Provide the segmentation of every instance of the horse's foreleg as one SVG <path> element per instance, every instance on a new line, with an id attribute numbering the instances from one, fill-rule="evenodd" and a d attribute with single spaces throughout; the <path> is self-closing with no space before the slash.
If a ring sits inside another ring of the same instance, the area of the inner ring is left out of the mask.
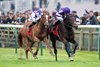
<path id="1" fill-rule="evenodd" d="M 54 49 L 55 56 L 56 62 L 57 60 L 57 52 L 56 45 L 56 41 L 54 40 L 55 41 L 51 40 L 52 41 L 52 45 Z"/>
<path id="2" fill-rule="evenodd" d="M 50 51 L 50 54 L 53 55 L 53 53 L 50 47 L 49 42 L 46 36 L 43 41 L 44 41 L 45 44 Z"/>
<path id="3" fill-rule="evenodd" d="M 73 51 L 74 55 L 76 52 L 77 46 L 78 48 L 78 43 L 75 43 L 75 46 Z"/>
<path id="4" fill-rule="evenodd" d="M 37 59 L 37 58 L 36 54 L 35 56 L 32 50 L 32 48 L 29 49 L 29 50 L 32 54 L 35 59 Z"/>
<path id="5" fill-rule="evenodd" d="M 23 53 L 23 51 L 22 51 L 24 48 L 25 37 L 24 39 L 21 35 L 20 37 L 22 37 L 22 41 L 21 39 L 19 44 L 20 46 L 19 51 L 20 49 L 20 54 L 19 52 L 20 56 L 19 59 L 22 59 Z M 22 50 L 22 48 L 23 48 L 23 49 Z"/>
<path id="6" fill-rule="evenodd" d="M 39 48 L 39 44 L 38 44 L 36 52 L 34 53 L 33 52 L 33 57 L 37 59 L 36 55 L 35 54 L 36 53 L 37 55 Z M 33 40 L 35 42 L 40 43 L 40 40 L 36 37 L 34 37 Z"/>
<path id="7" fill-rule="evenodd" d="M 74 55 L 69 43 L 68 41 L 65 45 L 65 49 L 67 53 L 69 58 L 70 58 L 70 61 L 75 61 L 73 59 L 73 55 Z"/>
<path id="8" fill-rule="evenodd" d="M 76 50 L 78 46 L 78 44 L 75 40 L 72 42 L 74 45 L 73 53 L 75 54 Z"/>
<path id="9" fill-rule="evenodd" d="M 20 49 L 19 54 L 19 58 L 17 59 L 22 59 L 23 53 L 22 49 L 23 50 L 20 46 L 19 51 Z"/>
<path id="10" fill-rule="evenodd" d="M 28 53 L 29 49 L 27 48 L 25 51 L 26 55 L 26 59 L 28 59 Z"/>
<path id="11" fill-rule="evenodd" d="M 32 54 L 35 59 L 38 59 L 36 55 L 35 56 L 32 50 L 32 48 L 29 49 L 29 50 Z"/>
<path id="12" fill-rule="evenodd" d="M 27 48 L 25 49 L 26 57 L 27 59 L 28 57 L 28 52 L 29 50 L 32 55 L 34 55 L 34 54 L 32 50 L 32 47 L 33 43 L 28 41 L 27 41 L 26 45 L 27 43 Z"/>
<path id="13" fill-rule="evenodd" d="M 36 51 L 35 50 L 34 55 L 37 55 L 39 50 L 40 44 L 40 43 L 39 41 Z"/>
<path id="14" fill-rule="evenodd" d="M 55 56 L 56 62 L 57 60 L 57 52 L 56 45 L 56 41 L 54 45 L 53 43 L 53 45 Z"/>

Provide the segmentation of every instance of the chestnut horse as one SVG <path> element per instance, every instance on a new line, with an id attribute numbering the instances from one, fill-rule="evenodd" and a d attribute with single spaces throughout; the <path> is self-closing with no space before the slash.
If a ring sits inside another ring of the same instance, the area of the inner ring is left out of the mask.
<path id="1" fill-rule="evenodd" d="M 28 52 L 30 51 L 32 53 L 33 57 L 37 58 L 36 57 L 37 53 L 39 49 L 39 45 L 40 41 L 42 41 L 43 40 L 45 44 L 45 46 L 46 44 L 49 49 L 51 54 L 52 52 L 48 43 L 48 39 L 47 34 L 48 36 L 47 31 L 48 29 L 47 28 L 49 19 L 49 15 L 48 11 L 44 10 L 43 9 L 43 14 L 40 19 L 36 24 L 31 27 L 31 33 L 30 31 L 31 34 L 29 39 L 29 36 L 27 34 L 27 25 L 23 25 L 25 26 L 21 29 L 20 30 L 18 34 L 18 43 L 20 47 L 25 49 L 26 57 L 28 60 Z M 37 49 L 35 53 L 34 52 L 33 54 L 32 47 L 35 42 L 39 43 L 38 44 Z"/>

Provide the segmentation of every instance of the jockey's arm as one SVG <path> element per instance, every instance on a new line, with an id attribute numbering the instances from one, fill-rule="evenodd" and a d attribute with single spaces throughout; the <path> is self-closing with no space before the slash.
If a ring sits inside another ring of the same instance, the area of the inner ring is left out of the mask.
<path id="1" fill-rule="evenodd" d="M 54 26 L 56 26 L 60 23 L 63 22 L 62 14 L 61 16 L 57 11 L 56 16 L 57 21 L 54 23 Z"/>
<path id="2" fill-rule="evenodd" d="M 27 19 L 25 23 L 26 26 L 28 26 L 32 24 L 32 18 L 31 17 Z"/>
<path id="3" fill-rule="evenodd" d="M 36 15 L 35 18 L 36 22 L 41 18 L 42 14 L 41 12 L 41 14 L 37 13 L 34 14 Z"/>
<path id="4" fill-rule="evenodd" d="M 40 18 L 41 17 L 36 17 L 36 23 Z"/>
<path id="5" fill-rule="evenodd" d="M 27 26 L 31 25 L 31 21 L 28 19 L 25 24 L 25 26 Z"/>
<path id="6" fill-rule="evenodd" d="M 61 15 L 58 13 L 56 13 L 56 19 L 62 21 L 63 21 L 62 15 Z"/>
<path id="7" fill-rule="evenodd" d="M 63 18 L 61 17 L 56 17 L 58 20 L 63 21 Z"/>

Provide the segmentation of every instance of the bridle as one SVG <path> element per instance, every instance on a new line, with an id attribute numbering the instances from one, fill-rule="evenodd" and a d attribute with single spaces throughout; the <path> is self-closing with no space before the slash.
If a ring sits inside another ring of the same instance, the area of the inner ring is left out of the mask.
<path id="1" fill-rule="evenodd" d="M 65 16 L 63 22 L 64 26 L 71 28 L 74 26 L 67 24 L 67 23 L 71 23 L 69 21 L 68 15 Z M 68 22 L 66 23 L 66 21 Z M 68 20 L 68 21 L 67 20 Z"/>

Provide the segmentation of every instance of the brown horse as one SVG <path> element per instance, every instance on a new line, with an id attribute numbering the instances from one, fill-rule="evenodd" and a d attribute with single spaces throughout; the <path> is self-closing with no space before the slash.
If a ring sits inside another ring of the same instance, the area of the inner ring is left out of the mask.
<path id="1" fill-rule="evenodd" d="M 32 54 L 34 58 L 35 56 L 35 59 L 39 49 L 39 45 L 40 41 L 42 41 L 43 40 L 45 44 L 46 45 L 48 45 L 46 46 L 50 49 L 50 53 L 52 53 L 52 52 L 48 43 L 48 41 L 47 34 L 48 36 L 47 31 L 47 27 L 49 19 L 49 15 L 48 11 L 44 10 L 43 9 L 43 14 L 39 21 L 34 25 L 33 24 L 32 29 L 30 33 L 31 33 L 30 37 L 31 37 L 30 39 L 29 36 L 27 34 L 27 25 L 23 25 L 25 26 L 21 29 L 20 30 L 18 34 L 18 43 L 21 48 L 27 47 L 25 49 L 26 57 L 28 60 L 28 52 L 29 50 Z M 32 48 L 32 47 L 35 42 L 39 43 L 38 44 L 37 49 L 35 53 L 33 53 Z"/>

